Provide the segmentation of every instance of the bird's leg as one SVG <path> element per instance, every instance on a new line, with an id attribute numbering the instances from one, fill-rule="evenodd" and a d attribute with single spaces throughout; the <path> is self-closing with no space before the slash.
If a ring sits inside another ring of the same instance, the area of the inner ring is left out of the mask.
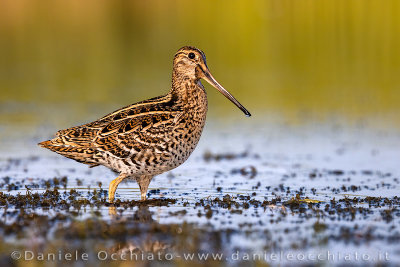
<path id="1" fill-rule="evenodd" d="M 110 206 L 108 207 L 109 215 L 113 216 L 113 217 L 117 215 L 116 208 L 115 206 Z"/>
<path id="2" fill-rule="evenodd" d="M 108 195 L 109 201 L 110 203 L 114 201 L 115 192 L 120 182 L 124 180 L 128 176 L 125 174 L 120 174 L 116 179 L 112 180 L 109 186 L 109 190 Z"/>
<path id="3" fill-rule="evenodd" d="M 152 178 L 151 176 L 141 176 L 136 179 L 136 180 L 139 186 L 141 194 L 141 199 L 142 201 L 146 200 L 146 196 L 148 188 L 149 185 Z"/>

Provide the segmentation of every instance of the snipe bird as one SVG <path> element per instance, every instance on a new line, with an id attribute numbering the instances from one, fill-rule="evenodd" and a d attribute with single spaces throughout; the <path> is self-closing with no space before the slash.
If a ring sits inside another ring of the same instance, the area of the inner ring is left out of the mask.
<path id="1" fill-rule="evenodd" d="M 39 145 L 64 156 L 94 167 L 102 164 L 116 172 L 120 175 L 110 183 L 108 195 L 111 203 L 114 199 L 115 192 L 120 182 L 126 179 L 135 179 L 139 186 L 142 200 L 146 200 L 146 195 L 149 184 L 154 176 L 176 168 L 186 161 L 195 148 L 200 138 L 205 123 L 208 106 L 206 91 L 199 79 L 203 79 L 213 86 L 232 102 L 248 116 L 251 115 L 231 94 L 220 85 L 212 75 L 207 67 L 205 54 L 195 47 L 185 46 L 177 51 L 173 60 L 172 87 L 166 95 L 153 98 L 127 106 L 109 114 L 93 122 L 78 126 L 58 131 L 54 139 L 39 143 Z"/>

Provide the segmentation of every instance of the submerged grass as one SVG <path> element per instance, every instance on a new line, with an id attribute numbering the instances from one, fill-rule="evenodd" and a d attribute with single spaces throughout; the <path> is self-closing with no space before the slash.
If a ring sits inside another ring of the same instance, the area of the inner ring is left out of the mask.
<path id="1" fill-rule="evenodd" d="M 193 253 L 224 253 L 231 256 L 237 249 L 241 253 L 249 253 L 247 249 L 238 245 L 231 246 L 229 240 L 239 235 L 265 237 L 264 251 L 270 253 L 278 249 L 300 249 L 312 248 L 331 242 L 340 242 L 356 244 L 384 239 L 390 244 L 400 243 L 400 236 L 396 227 L 387 235 L 382 235 L 380 230 L 359 225 L 360 221 L 379 216 L 388 224 L 400 219 L 400 198 L 396 196 L 391 198 L 373 197 L 333 198 L 327 201 L 314 200 L 305 196 L 302 190 L 293 192 L 296 196 L 284 198 L 277 196 L 269 200 L 260 201 L 251 195 L 232 195 L 226 194 L 221 197 L 211 197 L 194 200 L 154 198 L 144 201 L 117 200 L 113 205 L 106 202 L 106 191 L 99 189 L 76 190 L 67 188 L 68 178 L 55 179 L 26 184 L 27 188 L 47 188 L 41 193 L 26 189 L 25 194 L 10 188 L 9 193 L 0 192 L 0 201 L 1 215 L 0 230 L 2 237 L 0 241 L 0 250 L 3 255 L 9 255 L 13 251 L 34 251 L 35 259 L 26 261 L 33 265 L 71 263 L 62 257 L 67 253 L 89 255 L 87 260 L 79 258 L 74 261 L 75 266 L 83 262 L 90 265 L 123 263 L 127 257 L 129 262 L 141 263 L 188 264 L 187 260 L 175 256 L 171 262 L 170 255 L 183 255 Z M 261 220 L 256 224 L 244 221 L 236 226 L 224 228 L 215 227 L 211 222 L 223 216 L 257 217 L 272 210 L 269 220 Z M 280 243 L 281 234 L 288 235 L 297 230 L 299 224 L 310 229 L 312 234 L 300 240 L 294 240 L 284 243 Z M 175 217 L 175 223 L 161 223 L 156 219 L 154 207 L 162 207 L 175 208 L 175 212 L 168 212 L 168 217 Z M 193 264 L 223 266 L 225 260 L 205 260 L 194 259 L 190 260 Z M 185 221 L 193 216 L 204 217 L 209 223 L 205 224 Z M 338 221 L 354 221 L 353 227 L 344 223 L 339 229 L 334 225 Z M 283 229 L 271 233 L 270 225 L 286 225 Z M 11 262 L 23 264 L 25 257 L 31 258 L 31 254 Z M 297 221 L 290 226 L 284 223 L 287 219 Z M 264 264 L 265 262 L 251 260 L 255 264 Z M 45 259 L 54 254 L 55 260 Z M 66 184 L 64 188 L 59 187 L 61 181 Z M 7 189 L 9 181 L 1 185 Z M 105 259 L 99 261 L 99 252 Z M 196 210 L 198 214 L 191 212 L 192 208 Z M 112 254 L 117 260 L 110 258 Z M 336 191 L 344 190 L 338 187 Z"/>
<path id="2" fill-rule="evenodd" d="M 22 153 L 13 153 L 11 149 L 3 149 L 0 164 L 0 265 L 93 265 L 194 265 L 221 266 L 234 265 L 243 266 L 272 264 L 291 265 L 298 263 L 317 265 L 344 265 L 346 261 L 321 260 L 316 262 L 276 261 L 262 257 L 274 253 L 292 253 L 296 255 L 308 253 L 330 253 L 367 254 L 374 257 L 368 264 L 387 265 L 400 263 L 397 252 L 400 241 L 400 200 L 398 195 L 399 175 L 397 166 L 398 150 L 398 135 L 392 137 L 379 133 L 368 137 L 362 132 L 353 132 L 347 135 L 334 128 L 323 132 L 310 134 L 285 128 L 269 135 L 263 130 L 258 137 L 225 128 L 227 133 L 211 139 L 206 148 L 197 148 L 204 153 L 195 155 L 184 165 L 168 174 L 158 176 L 152 182 L 147 201 L 138 201 L 139 195 L 136 184 L 131 186 L 121 185 L 117 192 L 117 202 L 108 204 L 106 186 L 116 176 L 101 167 L 91 169 L 54 155 L 27 156 L 28 146 L 21 149 Z M 63 259 L 54 261 L 11 259 L 11 252 L 27 250 L 45 254 L 88 253 L 90 259 L 69 261 Z M 185 253 L 224 253 L 224 259 L 186 260 L 180 258 Z M 99 252 L 118 257 L 115 261 L 110 258 L 100 261 L 97 256 Z M 241 143 L 248 136 L 249 143 L 233 150 L 229 145 Z M 119 258 L 131 255 L 135 258 L 125 261 Z M 156 255 L 157 260 L 145 258 L 147 255 Z M 389 259 L 377 257 L 389 253 Z M 25 136 L 27 142 L 37 144 Z M 238 260 L 231 260 L 237 252 Z M 362 265 L 367 262 L 353 262 Z"/>

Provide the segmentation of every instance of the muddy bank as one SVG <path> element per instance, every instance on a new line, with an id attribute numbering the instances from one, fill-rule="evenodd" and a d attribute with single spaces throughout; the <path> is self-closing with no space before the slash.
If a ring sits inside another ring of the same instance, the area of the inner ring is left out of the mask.
<path id="1" fill-rule="evenodd" d="M 324 265 L 345 265 L 357 255 L 366 255 L 369 259 L 352 261 L 358 265 L 394 265 L 399 263 L 400 223 L 399 177 L 398 160 L 400 153 L 398 149 L 399 137 L 395 135 L 381 135 L 368 132 L 313 132 L 304 130 L 284 131 L 269 129 L 269 135 L 253 135 L 245 139 L 239 131 L 217 131 L 205 138 L 188 162 L 171 172 L 156 177 L 151 183 L 147 201 L 141 202 L 137 185 L 132 182 L 121 184 L 116 195 L 116 203 L 107 203 L 108 184 L 116 175 L 102 167 L 93 169 L 35 148 L 4 145 L 0 153 L 0 203 L 1 261 L 7 264 L 22 264 L 27 257 L 16 260 L 11 257 L 13 251 L 31 251 L 43 254 L 77 252 L 90 255 L 88 260 L 61 261 L 78 266 L 84 262 L 95 266 L 99 264 L 118 265 L 123 259 L 115 261 L 110 258 L 99 260 L 98 253 L 110 255 L 135 255 L 134 262 L 155 265 L 161 262 L 168 265 L 186 264 L 190 260 L 193 264 L 218 266 L 252 264 L 257 266 L 298 263 Z M 189 253 L 205 253 L 211 257 L 206 259 L 182 259 Z M 322 254 L 321 260 L 302 259 L 301 256 Z M 212 259 L 211 253 L 222 253 L 223 259 Z M 44 265 L 42 260 L 35 258 L 35 264 Z M 156 259 L 145 258 L 152 255 L 162 255 Z M 326 256 L 334 254 L 334 260 Z M 238 144 L 234 148 L 228 144 Z M 294 259 L 287 255 L 294 254 Z"/>

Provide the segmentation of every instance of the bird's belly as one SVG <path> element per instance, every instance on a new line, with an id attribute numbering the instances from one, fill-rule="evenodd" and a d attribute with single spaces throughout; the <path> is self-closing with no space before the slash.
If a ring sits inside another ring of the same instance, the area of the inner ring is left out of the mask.
<path id="1" fill-rule="evenodd" d="M 185 134 L 181 137 L 182 136 L 178 136 L 175 140 L 176 140 L 175 146 L 171 147 L 169 154 L 171 155 L 171 159 L 170 159 L 168 164 L 171 168 L 172 169 L 177 167 L 186 161 L 189 157 L 196 147 L 199 141 L 201 134 L 201 130 L 203 129 L 199 129 L 198 131 L 192 133 L 185 136 Z"/>
<path id="2" fill-rule="evenodd" d="M 174 129 L 173 133 L 170 137 L 170 142 L 165 142 L 165 150 L 161 153 L 159 153 L 159 161 L 155 162 L 152 166 L 153 167 L 152 172 L 154 175 L 162 173 L 173 169 L 179 166 L 185 162 L 189 157 L 196 147 L 200 139 L 201 135 L 204 125 L 204 123 L 201 123 L 191 130 L 187 130 L 186 128 L 180 128 Z M 147 170 L 150 171 L 150 169 Z"/>
<path id="3" fill-rule="evenodd" d="M 133 176 L 148 175 L 157 175 L 173 169 L 179 166 L 186 161 L 194 150 L 199 141 L 204 125 L 205 117 L 200 120 L 198 120 L 196 125 L 193 125 L 194 121 L 190 121 L 191 124 L 187 125 L 178 125 L 166 134 L 161 137 L 159 143 L 149 147 L 125 159 L 121 159 L 109 157 L 105 165 L 115 171 L 130 174 Z"/>

